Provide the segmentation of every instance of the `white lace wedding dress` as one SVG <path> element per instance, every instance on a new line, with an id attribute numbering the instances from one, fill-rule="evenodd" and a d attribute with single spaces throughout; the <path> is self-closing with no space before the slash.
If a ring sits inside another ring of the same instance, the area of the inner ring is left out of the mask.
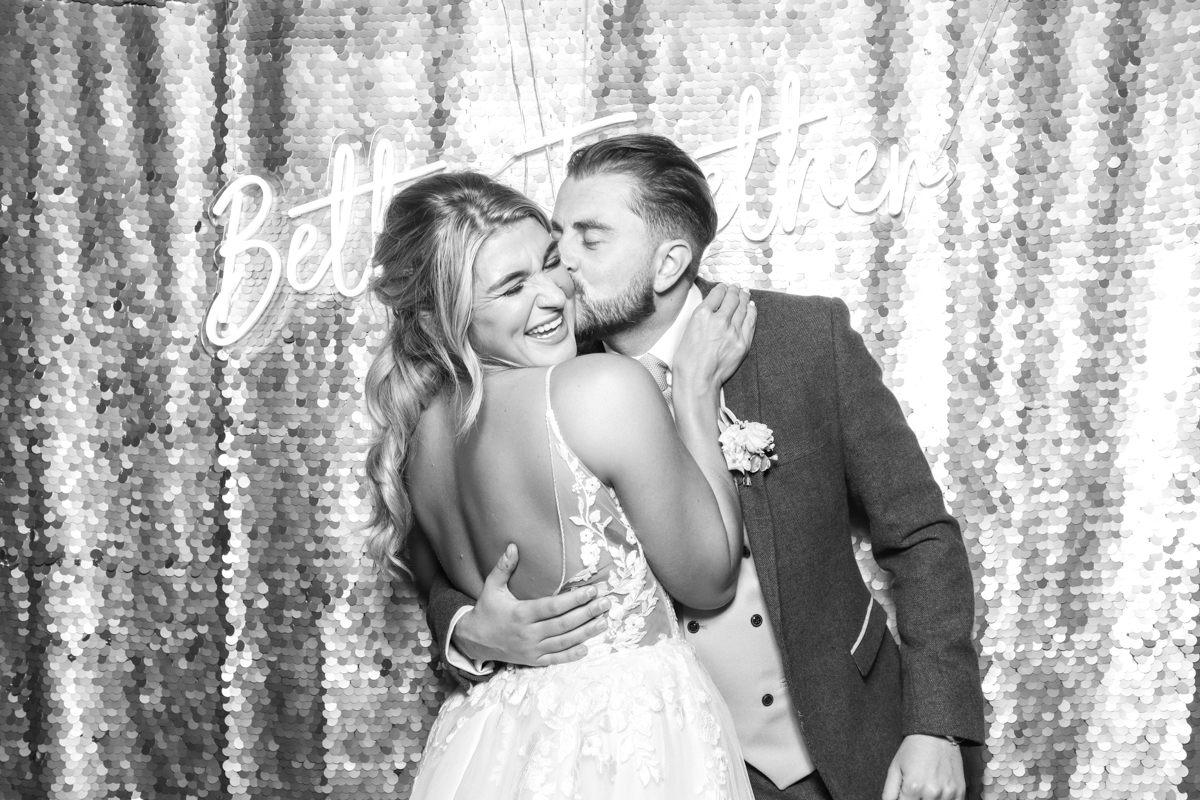
<path id="1" fill-rule="evenodd" d="M 673 800 L 754 800 L 728 709 L 692 649 L 681 637 L 670 601 L 649 568 L 639 542 L 612 491 L 603 485 L 565 444 L 549 401 L 549 369 L 546 376 L 546 417 L 562 538 L 563 569 L 559 592 L 592 583 L 613 600 L 608 629 L 587 642 L 588 655 L 578 662 L 541 668 L 508 667 L 466 692 L 456 691 L 444 703 L 429 736 L 411 796 L 412 800 Z"/>

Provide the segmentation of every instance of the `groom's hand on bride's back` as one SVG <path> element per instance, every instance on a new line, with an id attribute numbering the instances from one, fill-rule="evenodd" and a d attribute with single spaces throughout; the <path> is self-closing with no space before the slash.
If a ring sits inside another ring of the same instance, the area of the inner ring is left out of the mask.
<path id="1" fill-rule="evenodd" d="M 586 655 L 585 640 L 605 629 L 608 619 L 603 615 L 612 603 L 608 598 L 598 598 L 596 587 L 585 587 L 563 594 L 531 600 L 516 599 L 507 586 L 518 560 L 517 547 L 511 543 L 486 579 L 475 605 L 456 625 L 452 636 L 455 647 L 467 657 L 481 661 L 496 661 L 529 666 L 545 666 L 575 661 Z"/>

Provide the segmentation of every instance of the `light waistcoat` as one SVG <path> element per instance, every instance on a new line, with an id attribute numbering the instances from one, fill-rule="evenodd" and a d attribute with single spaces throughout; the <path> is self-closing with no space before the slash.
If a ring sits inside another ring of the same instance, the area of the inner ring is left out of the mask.
<path id="1" fill-rule="evenodd" d="M 677 605 L 680 623 L 730 709 L 745 760 L 782 789 L 815 771 L 786 682 L 781 651 L 771 624 L 752 555 L 747 546 L 741 565 L 736 595 L 728 605 L 714 611 L 696 611 Z M 648 352 L 668 366 L 667 380 L 688 321 L 703 299 L 700 289 L 693 285 L 677 319 Z"/>

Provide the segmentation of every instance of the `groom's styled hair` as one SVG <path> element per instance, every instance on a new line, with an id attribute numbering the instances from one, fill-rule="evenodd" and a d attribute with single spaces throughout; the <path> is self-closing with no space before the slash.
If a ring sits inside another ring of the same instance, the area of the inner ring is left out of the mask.
<path id="1" fill-rule="evenodd" d="M 684 275 L 689 282 L 696 277 L 704 251 L 715 237 L 718 219 L 714 201 L 703 171 L 695 161 L 668 138 L 651 134 L 630 134 L 609 138 L 581 148 L 571 155 L 567 168 L 568 176 L 577 180 L 601 174 L 619 174 L 633 178 L 637 188 L 630 208 L 661 238 L 684 238 L 692 246 L 692 259 Z"/>

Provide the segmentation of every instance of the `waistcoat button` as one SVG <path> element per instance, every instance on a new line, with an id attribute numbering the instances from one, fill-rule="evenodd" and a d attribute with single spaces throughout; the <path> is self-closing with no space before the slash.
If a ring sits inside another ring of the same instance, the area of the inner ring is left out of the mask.
<path id="1" fill-rule="evenodd" d="M 698 623 L 694 620 L 687 623 L 687 628 L 688 632 L 694 634 L 698 632 L 700 627 Z"/>
<path id="2" fill-rule="evenodd" d="M 765 706 L 772 706 L 774 699 L 770 693 L 763 695 L 762 700 L 762 704 Z"/>
<path id="3" fill-rule="evenodd" d="M 754 614 L 751 618 L 751 622 L 752 626 L 757 627 L 762 625 L 763 620 L 762 616 L 758 614 Z"/>

